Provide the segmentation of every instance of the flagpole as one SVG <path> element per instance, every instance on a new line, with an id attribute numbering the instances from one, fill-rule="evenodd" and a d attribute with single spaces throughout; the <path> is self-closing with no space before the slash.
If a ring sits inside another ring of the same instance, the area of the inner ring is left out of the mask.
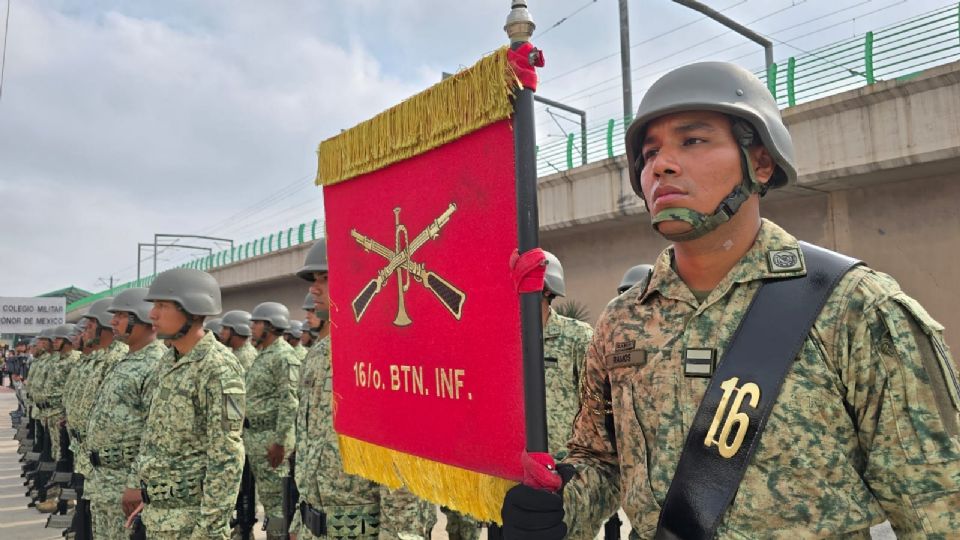
<path id="1" fill-rule="evenodd" d="M 543 356 L 543 335 L 541 309 L 542 292 L 521 293 L 521 315 L 526 445 L 527 452 L 548 452 L 545 398 L 545 380 Z M 521 254 L 539 246 L 537 197 L 536 144 L 533 91 L 524 87 L 515 96 L 513 125 L 515 143 L 517 207 L 518 213 L 518 247 Z M 535 25 L 524 0 L 512 0 L 510 13 L 504 28 L 510 39 L 511 49 L 515 50 L 531 38 Z"/>

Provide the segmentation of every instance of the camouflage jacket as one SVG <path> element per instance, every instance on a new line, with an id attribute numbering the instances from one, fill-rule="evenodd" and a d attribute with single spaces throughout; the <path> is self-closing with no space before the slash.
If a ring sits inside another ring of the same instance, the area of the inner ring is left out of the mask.
<path id="1" fill-rule="evenodd" d="M 35 406 L 35 412 L 40 415 L 42 408 L 38 406 L 46 401 L 44 386 L 48 369 L 59 359 L 59 353 L 46 353 L 35 358 L 28 377 L 27 392 L 28 396 Z"/>
<path id="2" fill-rule="evenodd" d="M 249 370 L 258 354 L 257 350 L 248 340 L 240 348 L 232 350 L 235 356 L 242 366 L 245 374 Z"/>
<path id="3" fill-rule="evenodd" d="M 247 414 L 251 430 L 261 432 L 273 432 L 272 441 L 288 449 L 294 448 L 295 440 L 295 427 L 298 402 L 297 397 L 301 363 L 290 344 L 278 337 L 271 345 L 262 350 L 245 375 Z"/>
<path id="4" fill-rule="evenodd" d="M 152 501 L 143 510 L 143 521 L 148 530 L 173 532 L 192 527 L 196 537 L 226 539 L 230 537 L 229 521 L 234 509 L 244 460 L 244 449 L 241 436 L 244 413 L 244 384 L 240 364 L 229 350 L 207 332 L 188 354 L 179 357 L 175 348 L 168 349 L 157 365 L 157 381 L 138 455 L 133 465 L 138 478 L 145 486 Z M 139 488 L 140 483 L 126 487 Z"/>
<path id="5" fill-rule="evenodd" d="M 72 369 L 76 366 L 81 353 L 77 351 L 72 351 L 66 355 L 55 353 L 52 358 L 53 362 L 50 363 L 45 371 L 43 382 L 45 401 L 52 405 L 47 408 L 44 414 L 49 417 L 63 418 L 65 414 L 63 399 L 64 386 L 69 379 Z"/>
<path id="6" fill-rule="evenodd" d="M 63 401 L 67 426 L 70 437 L 69 446 L 74 455 L 74 470 L 79 474 L 86 476 L 90 473 L 88 456 L 84 455 L 75 426 L 85 422 L 86 418 L 81 419 L 78 413 L 80 409 L 80 400 L 89 376 L 91 366 L 98 361 L 98 357 L 103 354 L 103 350 L 99 349 L 86 354 L 81 354 L 72 370 L 63 390 Z"/>
<path id="7" fill-rule="evenodd" d="M 560 458 L 566 455 L 566 444 L 570 437 L 575 417 L 580 407 L 579 393 L 581 376 L 584 371 L 587 350 L 593 335 L 593 329 L 586 323 L 560 315 L 550 308 L 544 331 L 544 349 L 548 439 L 548 447 L 551 453 Z"/>
<path id="8" fill-rule="evenodd" d="M 88 452 L 96 451 L 101 459 L 101 466 L 92 469 L 84 489 L 89 491 L 91 500 L 103 504 L 119 504 L 124 486 L 140 484 L 132 465 L 139 450 L 153 393 L 157 383 L 156 376 L 157 364 L 167 349 L 160 340 L 155 340 L 136 352 L 129 353 L 107 373 L 104 378 L 95 401 L 89 413 L 84 446 Z"/>
<path id="9" fill-rule="evenodd" d="M 791 367 L 736 496 L 718 528 L 717 538 L 822 537 L 869 538 L 869 526 L 888 519 L 901 537 L 952 536 L 960 529 L 960 441 L 957 436 L 960 398 L 952 360 L 942 339 L 942 327 L 888 276 L 861 265 L 847 274 L 832 293 Z M 566 517 L 573 538 L 583 533 L 574 526 L 594 515 L 610 515 L 621 504 L 640 538 L 651 538 L 688 430 L 710 379 L 684 377 L 682 363 L 684 348 L 713 348 L 721 358 L 762 280 L 804 275 L 802 258 L 795 269 L 778 268 L 774 255 L 799 248 L 796 240 L 773 223 L 765 220 L 754 244 L 701 305 L 671 267 L 672 247 L 660 255 L 646 291 L 636 287 L 612 301 L 601 316 L 588 354 L 584 385 L 584 405 L 578 415 L 567 461 L 579 471 L 564 489 Z M 617 439 L 614 445 L 604 425 L 604 408 L 611 407 Z M 612 403 L 602 403 L 603 385 L 609 379 Z"/>
<path id="10" fill-rule="evenodd" d="M 299 344 L 293 347 L 294 351 L 298 358 L 302 361 L 305 357 L 308 352 L 308 348 L 302 345 L 303 344 Z"/>

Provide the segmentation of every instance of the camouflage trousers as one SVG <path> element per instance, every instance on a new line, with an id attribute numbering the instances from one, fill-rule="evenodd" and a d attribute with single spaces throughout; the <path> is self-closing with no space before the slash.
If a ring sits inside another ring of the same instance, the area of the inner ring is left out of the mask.
<path id="1" fill-rule="evenodd" d="M 282 479 L 287 473 L 288 467 L 285 459 L 277 468 L 272 468 L 268 462 L 267 455 L 267 448 L 273 441 L 274 433 L 245 430 L 243 436 L 245 451 L 255 479 L 256 495 L 257 501 L 263 506 L 265 515 L 270 522 L 268 526 L 268 538 L 286 533 L 274 528 L 283 522 L 282 502 Z"/>
<path id="2" fill-rule="evenodd" d="M 443 506 L 442 511 L 446 518 L 446 531 L 450 540 L 475 540 L 479 539 L 481 531 L 481 524 L 475 519 L 469 516 L 447 508 Z"/>
<path id="3" fill-rule="evenodd" d="M 123 513 L 122 508 L 119 502 L 112 504 L 92 502 L 91 509 L 94 537 L 98 540 L 129 540 L 131 531 L 125 528 L 126 517 Z"/>
<path id="4" fill-rule="evenodd" d="M 51 455 L 53 461 L 59 461 L 61 458 L 61 450 L 60 446 L 61 442 L 59 422 L 63 415 L 53 415 L 51 416 L 45 416 L 42 420 L 43 425 L 49 435 L 51 446 Z"/>
<path id="5" fill-rule="evenodd" d="M 435 508 L 432 504 L 417 497 L 406 489 L 390 490 L 385 487 L 381 487 L 380 500 L 381 514 L 379 539 L 384 540 L 429 540 L 431 536 L 431 531 L 437 520 Z"/>

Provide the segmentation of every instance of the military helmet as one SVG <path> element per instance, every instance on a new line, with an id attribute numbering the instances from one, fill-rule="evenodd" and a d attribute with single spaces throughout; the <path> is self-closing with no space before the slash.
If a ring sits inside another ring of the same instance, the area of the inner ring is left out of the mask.
<path id="1" fill-rule="evenodd" d="M 50 327 L 52 328 L 47 328 L 43 330 L 38 334 L 37 338 L 38 340 L 43 339 L 52 340 L 52 334 L 56 327 Z"/>
<path id="2" fill-rule="evenodd" d="M 197 316 L 212 316 L 218 314 L 222 311 L 220 286 L 210 274 L 199 270 L 188 268 L 176 268 L 160 273 L 150 286 L 145 301 L 169 301 L 176 302 L 187 313 Z"/>
<path id="3" fill-rule="evenodd" d="M 203 326 L 204 330 L 208 330 L 218 335 L 222 327 L 222 318 L 210 318 L 205 321 Z"/>
<path id="4" fill-rule="evenodd" d="M 291 320 L 289 328 L 284 331 L 284 334 L 289 334 L 295 338 L 298 339 L 302 336 L 303 324 L 301 321 Z"/>
<path id="5" fill-rule="evenodd" d="M 303 302 L 302 309 L 306 311 L 314 311 L 316 308 L 314 295 L 311 293 L 307 293 Z"/>
<path id="6" fill-rule="evenodd" d="M 122 291 L 115 297 L 107 310 L 110 313 L 126 312 L 134 314 L 137 319 L 143 323 L 150 323 L 150 315 L 153 304 L 145 300 L 148 290 L 147 288 L 130 288 Z"/>
<path id="7" fill-rule="evenodd" d="M 324 272 L 328 271 L 327 251 L 325 238 L 319 238 L 311 247 L 307 253 L 303 267 L 297 271 L 296 275 L 301 278 L 308 281 L 315 281 L 314 272 Z"/>
<path id="8" fill-rule="evenodd" d="M 273 302 L 265 302 L 256 306 L 251 314 L 251 321 L 264 321 L 268 322 L 275 328 L 279 330 L 287 330 L 290 326 L 289 309 L 281 303 Z"/>
<path id="9" fill-rule="evenodd" d="M 751 72 L 734 64 L 722 62 L 702 62 L 680 67 L 668 73 L 655 82 L 644 95 L 635 118 L 627 130 L 625 139 L 630 178 L 633 189 L 642 198 L 639 173 L 643 166 L 643 158 L 641 154 L 642 140 L 649 122 L 666 114 L 684 111 L 707 110 L 726 114 L 746 120 L 755 129 L 777 166 L 767 185 L 771 188 L 777 188 L 796 181 L 797 175 L 792 138 L 783 121 L 777 103 L 765 85 Z"/>
<path id="10" fill-rule="evenodd" d="M 635 284 L 643 280 L 645 280 L 653 269 L 653 266 L 648 264 L 641 264 L 632 267 L 626 271 L 617 290 L 618 294 L 622 294 L 632 287 Z"/>
<path id="11" fill-rule="evenodd" d="M 111 325 L 112 314 L 109 310 L 113 302 L 114 298 L 112 297 L 105 297 L 93 303 L 83 317 L 93 319 L 101 326 L 109 329 Z"/>
<path id="12" fill-rule="evenodd" d="M 51 338 L 54 339 L 60 338 L 61 339 L 70 340 L 76 335 L 77 331 L 77 326 L 74 324 L 67 323 L 69 324 L 60 325 L 54 328 L 51 334 Z"/>
<path id="13" fill-rule="evenodd" d="M 248 312 L 240 310 L 233 310 L 225 313 L 220 322 L 222 327 L 229 328 L 238 335 L 244 337 L 249 337 L 252 333 L 250 325 L 251 321 L 251 316 Z"/>
<path id="14" fill-rule="evenodd" d="M 553 254 L 544 250 L 547 262 L 546 270 L 544 279 L 546 288 L 557 296 L 565 296 L 565 285 L 563 268 L 558 258 Z"/>

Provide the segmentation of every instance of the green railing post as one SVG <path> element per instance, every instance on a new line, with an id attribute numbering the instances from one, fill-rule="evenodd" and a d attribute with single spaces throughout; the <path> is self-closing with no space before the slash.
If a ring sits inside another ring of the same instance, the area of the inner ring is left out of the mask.
<path id="1" fill-rule="evenodd" d="M 272 252 L 273 250 L 273 243 L 274 235 L 272 232 L 269 236 L 267 252 Z"/>
<path id="2" fill-rule="evenodd" d="M 292 246 L 292 245 L 293 226 L 288 229 L 287 236 L 287 246 L 288 248 Z"/>
<path id="3" fill-rule="evenodd" d="M 567 169 L 569 170 L 573 168 L 573 158 L 574 138 L 574 134 L 570 133 L 572 134 L 568 134 L 567 140 L 566 153 L 566 157 Z"/>
<path id="4" fill-rule="evenodd" d="M 872 31 L 868 31 L 865 36 L 864 54 L 865 64 L 865 72 L 868 86 L 869 85 L 875 84 L 873 56 L 873 47 L 874 35 Z"/>
<path id="5" fill-rule="evenodd" d="M 318 219 L 314 219 L 312 223 L 311 230 L 311 240 L 316 240 L 317 236 L 316 235 L 316 229 L 318 221 Z"/>
<path id="6" fill-rule="evenodd" d="M 608 158 L 614 157 L 614 151 L 613 136 L 615 125 L 615 119 L 610 119 L 607 124 L 606 135 L 607 154 Z"/>
<path id="7" fill-rule="evenodd" d="M 259 244 L 259 249 L 257 255 L 263 255 L 264 251 L 264 246 L 266 239 L 266 237 L 261 237 Z"/>
<path id="8" fill-rule="evenodd" d="M 796 106 L 795 80 L 796 60 L 794 56 L 788 59 L 787 76 L 787 84 L 788 106 Z"/>
<path id="9" fill-rule="evenodd" d="M 776 87 L 777 69 L 777 63 L 771 63 L 767 70 L 767 85 L 770 92 L 776 101 L 777 95 Z"/>
<path id="10" fill-rule="evenodd" d="M 304 233 L 306 224 L 305 223 L 301 223 L 298 230 L 298 244 L 302 244 L 304 241 Z"/>

